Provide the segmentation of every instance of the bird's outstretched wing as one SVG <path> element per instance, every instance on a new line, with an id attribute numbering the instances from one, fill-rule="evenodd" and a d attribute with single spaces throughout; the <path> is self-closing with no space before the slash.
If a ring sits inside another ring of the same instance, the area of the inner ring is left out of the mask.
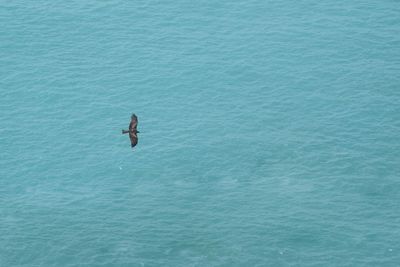
<path id="1" fill-rule="evenodd" d="M 136 131 L 137 129 L 138 119 L 136 115 L 133 120 L 131 122 L 129 126 L 129 131 Z"/>
<path id="2" fill-rule="evenodd" d="M 129 137 L 131 142 L 131 146 L 132 148 L 136 146 L 138 142 L 138 138 L 137 134 L 131 133 L 130 132 Z"/>

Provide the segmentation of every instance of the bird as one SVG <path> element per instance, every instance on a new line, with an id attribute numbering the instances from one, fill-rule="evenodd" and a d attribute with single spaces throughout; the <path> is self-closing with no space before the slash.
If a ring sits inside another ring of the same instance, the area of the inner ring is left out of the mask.
<path id="1" fill-rule="evenodd" d="M 140 132 L 137 130 L 138 118 L 135 114 L 132 114 L 131 117 L 131 121 L 129 125 L 129 130 L 122 130 L 122 134 L 126 134 L 129 133 L 129 137 L 131 142 L 131 147 L 133 148 L 137 145 L 138 141 L 138 135 L 136 135 Z"/>

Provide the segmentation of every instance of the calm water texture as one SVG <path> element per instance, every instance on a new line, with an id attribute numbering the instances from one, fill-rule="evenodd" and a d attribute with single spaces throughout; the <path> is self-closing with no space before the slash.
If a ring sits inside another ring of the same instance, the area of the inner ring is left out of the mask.
<path id="1" fill-rule="evenodd" d="M 365 1 L 260 1 L 151 1 L 9 1 L 0 1 L 0 266 L 330 266 L 400 266 L 400 1 Z M 131 150 L 128 137 L 120 133 L 122 128 L 127 129 L 132 111 L 139 116 L 140 139 L 136 150 Z"/>

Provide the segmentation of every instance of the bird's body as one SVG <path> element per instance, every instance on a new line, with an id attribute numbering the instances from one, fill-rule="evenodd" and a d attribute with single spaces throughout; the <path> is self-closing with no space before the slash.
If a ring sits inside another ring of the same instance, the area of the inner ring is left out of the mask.
<path id="1" fill-rule="evenodd" d="M 131 142 L 131 146 L 132 148 L 136 146 L 138 142 L 138 138 L 137 134 L 140 132 L 137 129 L 138 119 L 136 115 L 134 113 L 131 117 L 131 121 L 129 125 L 129 130 L 122 130 L 122 134 L 124 134 L 129 133 L 129 137 Z"/>

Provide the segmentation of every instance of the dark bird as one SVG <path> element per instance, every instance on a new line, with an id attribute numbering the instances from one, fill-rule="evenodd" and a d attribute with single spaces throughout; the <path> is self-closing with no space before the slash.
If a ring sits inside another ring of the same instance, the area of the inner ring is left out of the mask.
<path id="1" fill-rule="evenodd" d="M 132 114 L 131 119 L 131 121 L 129 125 L 129 130 L 122 130 L 122 134 L 124 134 L 129 133 L 129 137 L 131 142 L 131 146 L 132 148 L 136 146 L 138 142 L 138 135 L 136 135 L 140 132 L 137 129 L 138 119 L 136 115 L 134 114 Z"/>

